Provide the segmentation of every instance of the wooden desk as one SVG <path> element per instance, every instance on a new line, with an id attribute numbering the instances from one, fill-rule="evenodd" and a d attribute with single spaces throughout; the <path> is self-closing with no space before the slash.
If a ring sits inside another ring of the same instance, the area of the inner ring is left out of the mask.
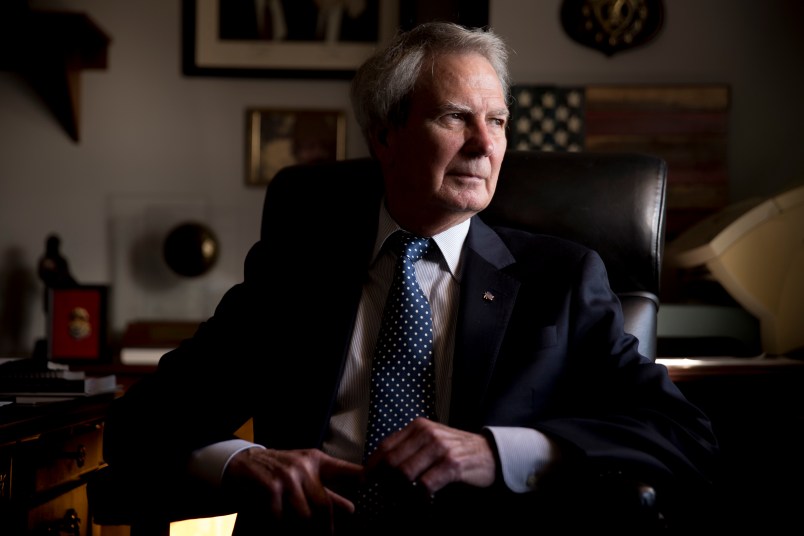
<path id="1" fill-rule="evenodd" d="M 800 437 L 804 427 L 804 360 L 781 357 L 746 358 L 717 358 L 693 360 L 675 358 L 659 361 L 668 367 L 671 377 L 689 399 L 704 410 L 711 419 L 721 446 L 721 462 L 716 485 L 718 492 L 714 508 L 719 532 L 724 534 L 750 532 L 762 534 L 781 534 L 789 532 L 789 527 L 799 525 L 798 510 L 804 502 L 804 455 L 804 439 Z M 153 367 L 126 367 L 119 364 L 100 372 L 113 372 L 133 382 L 140 376 L 151 371 Z"/>
<path id="2" fill-rule="evenodd" d="M 659 358 L 655 361 L 666 366 L 672 379 L 676 382 L 682 382 L 714 377 L 753 376 L 763 376 L 781 374 L 801 374 L 804 370 L 804 359 L 794 359 L 784 356 L 767 356 L 763 355 L 756 357 L 710 357 L 688 358 Z"/>
<path id="3" fill-rule="evenodd" d="M 723 534 L 738 533 L 781 534 L 789 533 L 792 527 L 801 525 L 799 510 L 804 502 L 804 437 L 804 360 L 780 357 L 742 358 L 718 358 L 696 360 L 670 359 L 658 361 L 668 365 L 671 377 L 688 398 L 706 412 L 712 422 L 721 447 L 721 461 L 717 484 L 719 528 Z"/>
<path id="4" fill-rule="evenodd" d="M 103 424 L 109 405 L 114 398 L 114 393 L 100 395 L 40 405 L 13 405 L 0 407 L 0 534 L 16 535 L 29 534 L 72 534 L 86 536 L 93 533 L 86 493 L 86 481 L 91 474 L 105 465 L 102 459 L 102 442 Z"/>

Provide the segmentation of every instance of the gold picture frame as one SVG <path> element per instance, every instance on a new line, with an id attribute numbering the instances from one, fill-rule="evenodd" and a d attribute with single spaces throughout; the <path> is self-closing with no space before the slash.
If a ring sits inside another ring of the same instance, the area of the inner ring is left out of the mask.
<path id="1" fill-rule="evenodd" d="M 330 162 L 345 159 L 346 129 L 346 119 L 344 110 L 332 110 L 249 108 L 246 113 L 246 131 L 247 161 L 246 184 L 253 186 L 266 186 L 279 170 L 288 165 Z"/>

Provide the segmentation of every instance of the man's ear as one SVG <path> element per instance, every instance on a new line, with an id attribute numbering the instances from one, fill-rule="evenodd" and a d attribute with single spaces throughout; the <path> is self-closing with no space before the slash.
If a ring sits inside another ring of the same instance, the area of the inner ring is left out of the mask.
<path id="1" fill-rule="evenodd" d="M 384 128 L 379 129 L 376 136 L 378 143 L 384 146 L 387 146 L 388 140 L 388 130 L 386 127 L 382 127 Z"/>
<path id="2" fill-rule="evenodd" d="M 389 136 L 390 132 L 387 127 L 383 127 L 376 130 L 374 134 L 371 137 L 370 146 L 370 150 L 373 156 L 374 156 L 381 160 L 388 157 L 389 151 Z"/>

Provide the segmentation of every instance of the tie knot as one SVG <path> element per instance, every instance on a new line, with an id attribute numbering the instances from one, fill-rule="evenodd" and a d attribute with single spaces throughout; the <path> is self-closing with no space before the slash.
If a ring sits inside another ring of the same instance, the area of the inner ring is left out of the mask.
<path id="1" fill-rule="evenodd" d="M 398 257 L 403 256 L 409 258 L 412 262 L 416 262 L 424 256 L 428 249 L 430 241 L 428 238 L 419 237 L 405 231 L 396 231 L 389 239 L 389 244 L 392 250 Z"/>

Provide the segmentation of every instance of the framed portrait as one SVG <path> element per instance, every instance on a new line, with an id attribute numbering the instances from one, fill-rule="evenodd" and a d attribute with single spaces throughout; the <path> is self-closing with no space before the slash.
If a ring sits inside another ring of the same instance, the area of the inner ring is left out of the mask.
<path id="1" fill-rule="evenodd" d="M 47 319 L 48 359 L 55 361 L 100 361 L 107 357 L 108 286 L 99 285 L 83 285 L 69 288 L 51 288 L 48 292 L 48 312 Z"/>
<path id="2" fill-rule="evenodd" d="M 313 0 L 182 0 L 183 72 L 188 75 L 293 77 L 298 78 L 350 78 L 360 64 L 382 44 L 390 40 L 400 26 L 400 0 L 373 0 L 320 2 Z"/>
<path id="3" fill-rule="evenodd" d="M 329 162 L 345 159 L 345 112 L 341 110 L 305 110 L 249 108 L 247 112 L 247 163 L 246 184 L 251 185 L 267 185 L 279 169 L 290 165 Z"/>

